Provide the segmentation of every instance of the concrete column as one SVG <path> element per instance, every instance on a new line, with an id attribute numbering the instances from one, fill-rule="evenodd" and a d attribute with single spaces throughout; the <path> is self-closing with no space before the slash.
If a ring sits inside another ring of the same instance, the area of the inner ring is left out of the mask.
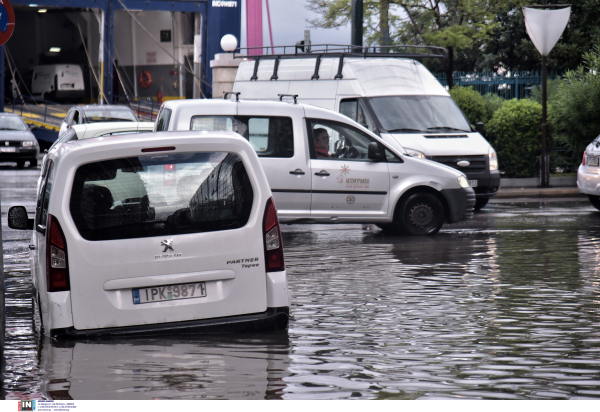
<path id="1" fill-rule="evenodd" d="M 233 60 L 233 54 L 229 53 L 222 53 L 218 54 L 215 54 L 215 60 L 210 60 L 210 66 L 212 69 L 212 82 L 213 98 L 218 99 L 223 98 L 223 92 L 232 92 L 239 64 L 244 60 L 239 58 Z"/>

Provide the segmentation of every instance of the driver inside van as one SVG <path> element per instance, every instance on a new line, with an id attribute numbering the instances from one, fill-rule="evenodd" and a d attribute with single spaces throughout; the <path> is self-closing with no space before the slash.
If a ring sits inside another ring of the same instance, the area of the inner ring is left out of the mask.
<path id="1" fill-rule="evenodd" d="M 329 136 L 327 130 L 322 128 L 315 128 L 313 131 L 316 152 L 318 158 L 327 158 L 331 157 L 329 153 L 329 144 L 330 146 Z"/>

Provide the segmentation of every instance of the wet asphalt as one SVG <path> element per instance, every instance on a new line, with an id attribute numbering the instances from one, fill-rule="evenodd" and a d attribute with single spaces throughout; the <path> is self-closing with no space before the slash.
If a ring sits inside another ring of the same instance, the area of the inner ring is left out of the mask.
<path id="1" fill-rule="evenodd" d="M 2 390 L 4 399 L 505 399 L 600 399 L 600 213 L 583 198 L 501 199 L 491 202 L 470 221 L 445 226 L 433 237 L 388 236 L 373 225 L 286 225 L 282 227 L 287 271 L 292 298 L 290 326 L 286 332 L 100 341 L 57 342 L 37 334 L 33 328 L 27 232 L 10 230 L 5 226 L 8 206 L 21 203 L 32 213 L 35 206 L 35 188 L 39 171 L 0 165 L 7 326 L 4 353 L 6 363 Z"/>

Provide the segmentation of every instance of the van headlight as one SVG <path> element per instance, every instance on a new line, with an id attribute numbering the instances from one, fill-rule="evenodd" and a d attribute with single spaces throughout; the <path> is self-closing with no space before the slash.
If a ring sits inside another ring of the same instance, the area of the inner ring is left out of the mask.
<path id="1" fill-rule="evenodd" d="M 405 148 L 406 153 L 410 156 L 413 157 L 424 159 L 426 158 L 425 154 L 419 151 L 413 149 L 407 148 Z"/>
<path id="2" fill-rule="evenodd" d="M 466 188 L 470 187 L 470 186 L 469 182 L 465 176 L 459 176 L 458 179 L 459 184 L 461 187 L 462 188 Z"/>
<path id="3" fill-rule="evenodd" d="M 497 155 L 494 149 L 490 146 L 488 153 L 489 159 L 489 170 L 491 171 L 498 170 L 498 162 Z"/>

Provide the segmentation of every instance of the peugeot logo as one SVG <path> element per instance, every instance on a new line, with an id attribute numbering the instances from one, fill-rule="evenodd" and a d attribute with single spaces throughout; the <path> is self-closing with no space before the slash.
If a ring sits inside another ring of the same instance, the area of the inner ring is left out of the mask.
<path id="1" fill-rule="evenodd" d="M 164 247 L 163 253 L 165 253 L 169 251 L 169 250 L 174 252 L 174 250 L 172 246 L 172 239 L 166 239 L 161 242 L 161 246 L 165 246 Z"/>
<path id="2" fill-rule="evenodd" d="M 461 167 L 467 167 L 471 164 L 469 163 L 471 162 L 464 160 L 457 162 L 457 165 Z"/>

